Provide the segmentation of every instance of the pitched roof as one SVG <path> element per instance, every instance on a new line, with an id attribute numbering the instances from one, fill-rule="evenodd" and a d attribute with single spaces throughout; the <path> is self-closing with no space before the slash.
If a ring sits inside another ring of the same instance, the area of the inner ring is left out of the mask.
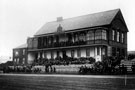
<path id="1" fill-rule="evenodd" d="M 36 32 L 35 36 L 37 35 L 41 35 L 45 34 L 52 33 L 56 32 L 59 25 L 61 25 L 64 31 L 77 29 L 84 28 L 92 27 L 97 26 L 107 25 L 110 24 L 113 19 L 120 10 L 121 9 L 117 9 L 113 10 L 107 11 L 91 14 L 85 15 L 71 18 L 67 19 L 62 19 L 64 20 L 57 22 L 59 21 L 55 21 L 49 22 L 44 25 L 43 24 L 43 28 L 42 26 L 40 30 L 39 28 L 39 31 Z"/>
<path id="2" fill-rule="evenodd" d="M 14 49 L 26 48 L 27 48 L 27 44 L 23 44 L 15 48 Z"/>

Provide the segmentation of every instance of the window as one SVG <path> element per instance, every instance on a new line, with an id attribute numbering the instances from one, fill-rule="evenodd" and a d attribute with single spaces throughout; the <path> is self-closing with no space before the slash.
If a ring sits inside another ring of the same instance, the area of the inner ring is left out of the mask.
<path id="1" fill-rule="evenodd" d="M 122 32 L 121 37 L 121 41 L 123 44 L 124 40 L 124 34 Z"/>
<path id="2" fill-rule="evenodd" d="M 74 58 L 74 50 L 72 50 L 71 53 L 71 57 Z"/>
<path id="3" fill-rule="evenodd" d="M 79 41 L 78 40 L 78 35 L 76 33 L 75 38 L 75 42 Z"/>
<path id="4" fill-rule="evenodd" d="M 85 41 L 85 34 L 81 34 L 79 38 L 79 40 L 84 41 Z"/>
<path id="5" fill-rule="evenodd" d="M 99 49 L 101 48 L 97 47 L 97 55 L 100 55 L 100 50 Z"/>
<path id="6" fill-rule="evenodd" d="M 116 31 L 112 30 L 112 40 L 114 40 L 115 36 L 115 32 Z"/>
<path id="7" fill-rule="evenodd" d="M 23 55 L 25 55 L 25 49 L 23 49 Z"/>
<path id="8" fill-rule="evenodd" d="M 19 52 L 17 51 L 15 51 L 15 56 L 18 56 L 19 54 Z"/>
<path id="9" fill-rule="evenodd" d="M 19 64 L 19 57 L 16 61 L 17 64 Z"/>
<path id="10" fill-rule="evenodd" d="M 102 48 L 102 55 L 105 55 L 106 53 L 106 49 L 104 48 L 106 47 Z"/>
<path id="11" fill-rule="evenodd" d="M 51 59 L 55 58 L 54 57 L 53 50 L 51 53 Z"/>
<path id="12" fill-rule="evenodd" d="M 117 42 L 119 42 L 119 36 L 120 38 L 119 32 L 117 32 Z"/>
<path id="13" fill-rule="evenodd" d="M 105 40 L 107 39 L 106 32 L 106 30 L 102 30 L 102 39 Z"/>
<path id="14" fill-rule="evenodd" d="M 16 63 L 16 59 L 14 59 L 14 63 Z"/>
<path id="15" fill-rule="evenodd" d="M 53 37 L 53 42 L 56 43 L 57 39 L 56 41 L 56 37 L 57 36 Z"/>
<path id="16" fill-rule="evenodd" d="M 89 57 L 90 55 L 90 49 L 88 47 L 86 50 L 86 57 Z"/>
<path id="17" fill-rule="evenodd" d="M 42 54 L 42 58 L 45 58 L 44 53 L 43 51 Z"/>
<path id="18" fill-rule="evenodd" d="M 100 30 L 96 30 L 95 35 L 95 40 L 103 39 L 102 38 L 102 31 Z"/>
<path id="19" fill-rule="evenodd" d="M 47 44 L 47 38 L 45 37 L 43 37 L 44 46 L 48 45 Z"/>
<path id="20" fill-rule="evenodd" d="M 81 57 L 81 52 L 79 48 L 77 51 L 77 56 L 80 57 Z"/>
<path id="21" fill-rule="evenodd" d="M 47 58 L 47 53 L 46 52 L 42 53 L 44 54 L 44 58 Z"/>
<path id="22" fill-rule="evenodd" d="M 87 37 L 86 35 L 88 42 L 90 40 L 94 40 L 94 32 L 93 31 L 89 31 L 87 34 Z"/>
<path id="23" fill-rule="evenodd" d="M 38 59 L 40 59 L 40 52 L 38 52 Z"/>
<path id="24" fill-rule="evenodd" d="M 23 58 L 22 64 L 25 64 L 25 58 Z"/>
<path id="25" fill-rule="evenodd" d="M 59 52 L 58 50 L 57 53 L 57 57 L 60 57 Z"/>
<path id="26" fill-rule="evenodd" d="M 51 37 L 49 37 L 48 40 L 49 46 L 51 43 Z"/>
<path id="27" fill-rule="evenodd" d="M 116 48 L 114 47 L 112 47 L 112 56 L 116 56 Z"/>

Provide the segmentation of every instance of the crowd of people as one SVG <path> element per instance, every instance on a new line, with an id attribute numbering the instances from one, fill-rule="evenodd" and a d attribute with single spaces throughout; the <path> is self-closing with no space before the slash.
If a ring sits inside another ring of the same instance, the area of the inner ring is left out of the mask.
<path id="1" fill-rule="evenodd" d="M 68 60 L 67 61 L 61 60 L 46 60 L 46 62 L 41 62 L 41 65 L 39 62 L 35 63 L 34 63 L 30 66 L 12 66 L 4 67 L 3 70 L 4 73 L 8 73 L 12 72 L 19 73 L 55 73 L 57 71 L 55 67 L 56 64 L 56 66 L 59 65 L 67 65 L 76 64 L 74 65 L 79 64 L 84 64 L 80 67 L 79 68 L 79 74 L 125 74 L 129 73 L 127 71 L 127 66 L 121 63 L 120 62 L 119 58 L 107 57 L 106 59 L 105 57 L 103 61 L 94 62 L 96 61 L 92 58 L 82 58 L 78 59 L 68 58 Z M 132 73 L 134 73 L 135 75 L 135 63 L 133 63 L 131 67 Z M 91 64 L 91 66 L 86 66 L 86 62 L 87 64 Z M 88 61 L 90 62 L 87 62 Z"/>
<path id="2" fill-rule="evenodd" d="M 37 66 L 7 66 L 9 67 L 4 67 L 3 69 L 3 73 L 44 73 L 42 72 L 47 73 L 51 73 L 56 72 L 56 68 L 51 66 L 35 67 Z M 44 68 L 43 69 L 43 67 L 44 67 Z"/>
<path id="3" fill-rule="evenodd" d="M 127 67 L 123 64 L 115 67 L 106 67 L 102 66 L 96 67 L 95 66 L 89 67 L 85 65 L 86 66 L 81 66 L 79 69 L 79 73 L 82 74 L 111 74 L 109 75 L 113 74 L 117 75 L 115 74 L 127 74 Z"/>

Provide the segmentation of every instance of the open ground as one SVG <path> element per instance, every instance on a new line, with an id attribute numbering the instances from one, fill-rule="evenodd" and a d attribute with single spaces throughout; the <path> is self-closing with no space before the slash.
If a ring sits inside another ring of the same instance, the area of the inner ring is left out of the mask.
<path id="1" fill-rule="evenodd" d="M 0 74 L 0 90 L 134 90 L 135 88 L 135 76 L 133 75 L 115 75 L 111 76 L 107 75 L 69 75 L 51 74 Z"/>

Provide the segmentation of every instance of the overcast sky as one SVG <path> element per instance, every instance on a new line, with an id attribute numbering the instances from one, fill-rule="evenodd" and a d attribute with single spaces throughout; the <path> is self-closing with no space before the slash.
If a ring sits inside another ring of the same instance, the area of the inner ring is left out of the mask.
<path id="1" fill-rule="evenodd" d="M 120 8 L 121 10 L 129 30 L 128 37 L 128 50 L 135 50 L 135 4 L 134 0 L 0 0 L 0 56 L 12 56 L 12 49 L 22 44 L 26 43 L 27 36 L 28 37 L 30 37 L 34 35 L 41 27 L 43 25 L 47 22 L 56 20 L 57 17 L 62 16 L 63 18 L 67 18 L 74 17 L 87 14 L 104 11 L 114 9 Z"/>

